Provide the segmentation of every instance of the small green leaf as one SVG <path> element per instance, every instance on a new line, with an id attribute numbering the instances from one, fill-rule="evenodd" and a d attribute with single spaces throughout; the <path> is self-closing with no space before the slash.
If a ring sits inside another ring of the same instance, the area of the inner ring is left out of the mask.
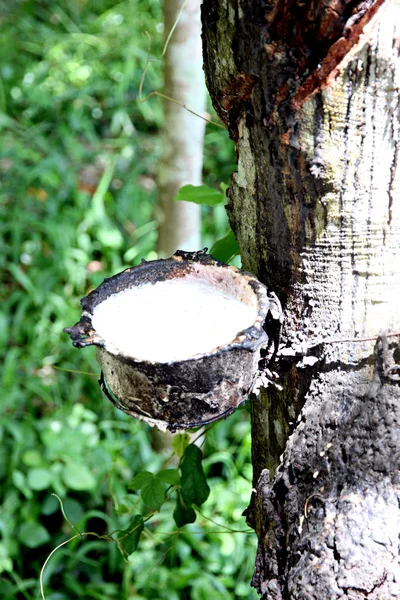
<path id="1" fill-rule="evenodd" d="M 84 512 L 83 506 L 79 502 L 74 499 L 70 498 L 66 498 L 64 504 L 64 510 L 66 515 L 70 521 L 74 524 L 78 523 L 83 516 Z"/>
<path id="2" fill-rule="evenodd" d="M 212 256 L 217 260 L 225 263 L 229 263 L 234 257 L 240 254 L 240 250 L 239 245 L 236 239 L 232 230 L 229 230 L 227 234 L 213 245 L 210 251 L 211 256 Z"/>
<path id="3" fill-rule="evenodd" d="M 22 458 L 22 462 L 27 466 L 32 467 L 36 467 L 40 466 L 43 462 L 41 454 L 36 450 L 27 450 L 23 453 Z"/>
<path id="4" fill-rule="evenodd" d="M 27 499 L 31 499 L 33 496 L 32 492 L 26 483 L 26 478 L 24 474 L 20 471 L 15 469 L 12 473 L 12 477 L 13 483 L 17 489 L 18 489 L 24 494 Z"/>
<path id="5" fill-rule="evenodd" d="M 44 544 L 50 540 L 50 536 L 47 530 L 40 524 L 32 521 L 23 523 L 20 528 L 18 534 L 18 538 L 21 543 L 30 548 L 35 548 L 40 546 Z"/>
<path id="6" fill-rule="evenodd" d="M 102 245 L 114 249 L 118 249 L 122 246 L 123 240 L 121 233 L 110 223 L 107 222 L 105 226 L 100 226 L 96 232 L 96 236 Z"/>
<path id="7" fill-rule="evenodd" d="M 179 485 L 180 483 L 180 476 L 179 472 L 175 469 L 166 469 L 168 470 L 163 470 L 158 473 L 156 477 L 163 482 L 172 485 Z"/>
<path id="8" fill-rule="evenodd" d="M 141 471 L 133 478 L 129 486 L 128 487 L 133 490 L 138 490 L 140 489 L 154 478 L 154 474 L 148 471 Z"/>
<path id="9" fill-rule="evenodd" d="M 171 442 L 171 446 L 176 455 L 180 458 L 183 456 L 186 448 L 190 442 L 190 435 L 186 432 L 182 434 L 175 434 Z"/>
<path id="10" fill-rule="evenodd" d="M 159 510 L 165 499 L 165 489 L 164 485 L 161 481 L 154 477 L 153 479 L 144 484 L 141 489 L 141 498 L 145 505 L 154 510 Z"/>
<path id="11" fill-rule="evenodd" d="M 45 499 L 42 505 L 41 506 L 41 514 L 48 516 L 49 515 L 53 514 L 59 510 L 60 508 L 60 504 L 57 498 L 53 495 L 48 495 Z"/>
<path id="12" fill-rule="evenodd" d="M 30 279 L 20 267 L 14 264 L 9 264 L 9 270 L 13 276 L 25 291 L 29 293 L 32 297 L 36 298 L 36 290 L 34 285 Z"/>
<path id="13" fill-rule="evenodd" d="M 144 523 L 142 515 L 135 515 L 131 524 L 126 530 L 118 532 L 118 539 L 117 543 L 120 550 L 124 557 L 128 558 L 127 557 L 136 551 L 140 538 L 141 534 L 144 529 Z"/>
<path id="14" fill-rule="evenodd" d="M 182 496 L 185 503 L 190 506 L 193 504 L 199 506 L 205 502 L 209 496 L 210 490 L 202 466 L 202 452 L 195 444 L 189 444 L 185 451 L 181 466 L 181 476 Z"/>
<path id="15" fill-rule="evenodd" d="M 129 514 L 131 510 L 132 507 L 128 505 L 122 501 L 123 502 L 119 502 L 118 506 L 115 507 L 115 509 L 118 515 L 125 516 Z"/>
<path id="16" fill-rule="evenodd" d="M 62 477 L 65 484 L 69 489 L 80 491 L 88 491 L 94 489 L 96 486 L 96 481 L 94 477 L 87 467 L 83 464 L 71 461 L 69 461 L 62 471 Z"/>
<path id="17" fill-rule="evenodd" d="M 34 468 L 29 471 L 27 478 L 27 482 L 29 486 L 32 490 L 42 490 L 48 488 L 50 484 L 52 479 L 52 475 L 48 470 L 41 468 Z"/>
<path id="18" fill-rule="evenodd" d="M 177 502 L 173 513 L 173 517 L 175 522 L 178 527 L 182 527 L 186 524 L 195 522 L 196 518 L 196 514 L 194 510 L 190 505 L 186 505 L 182 497 L 181 493 L 178 493 Z"/>
<path id="19" fill-rule="evenodd" d="M 115 509 L 118 514 L 124 516 L 131 515 L 134 508 L 137 502 L 137 494 L 127 494 L 117 500 L 115 499 L 116 504 L 115 505 Z"/>
<path id="20" fill-rule="evenodd" d="M 186 201 L 204 205 L 214 206 L 225 201 L 226 197 L 222 192 L 204 185 L 200 186 L 186 185 L 181 187 L 174 199 L 174 201 Z"/>
<path id="21" fill-rule="evenodd" d="M 9 557 L 8 555 L 8 551 L 6 545 L 2 543 L 0 543 L 0 574 L 4 572 L 5 571 L 12 572 L 13 570 L 13 565 L 12 561 Z"/>

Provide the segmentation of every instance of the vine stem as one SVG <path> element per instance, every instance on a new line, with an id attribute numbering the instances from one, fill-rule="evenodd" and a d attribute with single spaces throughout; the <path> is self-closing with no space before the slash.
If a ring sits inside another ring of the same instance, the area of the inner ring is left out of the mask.
<path id="1" fill-rule="evenodd" d="M 41 570 L 39 579 L 41 596 L 43 600 L 46 600 L 44 592 L 43 579 L 44 570 L 48 562 L 53 555 L 58 549 L 67 544 L 73 540 L 79 537 L 90 535 L 91 535 L 88 531 L 88 533 L 78 533 L 61 543 L 53 549 L 46 559 L 43 565 Z"/>
<path id="2" fill-rule="evenodd" d="M 227 530 L 227 532 L 236 533 L 243 533 L 247 534 L 250 533 L 254 534 L 254 531 L 250 529 L 246 530 L 237 530 L 221 524 L 208 517 L 207 517 L 201 512 L 197 506 L 193 505 L 193 507 L 198 514 L 204 519 L 212 523 L 218 527 L 223 528 Z"/>
<path id="3" fill-rule="evenodd" d="M 44 590 L 43 579 L 44 571 L 50 559 L 59 548 L 80 537 L 94 536 L 98 539 L 116 543 L 125 538 L 132 533 L 138 526 L 138 525 L 122 536 L 114 539 L 111 535 L 101 535 L 94 532 L 80 532 L 77 528 L 66 515 L 62 500 L 56 493 L 51 494 L 56 497 L 60 503 L 63 516 L 70 526 L 78 532 L 73 536 L 62 542 L 53 549 L 47 557 L 41 569 L 39 579 L 40 589 L 42 600 L 46 600 Z M 154 512 L 142 519 L 146 522 L 156 513 Z M 117 530 L 113 533 L 119 532 Z"/>
<path id="4" fill-rule="evenodd" d="M 81 533 L 78 529 L 70 520 L 67 516 L 64 507 L 64 505 L 61 499 L 56 493 L 52 493 L 51 495 L 57 498 L 60 504 L 62 514 L 64 518 L 70 526 L 71 528 L 76 530 L 79 535 L 81 535 Z"/>
<path id="5" fill-rule="evenodd" d="M 187 4 L 188 0 L 184 0 L 184 1 L 180 9 L 174 24 L 173 25 L 169 33 L 165 42 L 161 57 L 165 57 L 164 56 L 166 52 L 171 38 L 175 30 L 180 18 L 183 11 Z"/>

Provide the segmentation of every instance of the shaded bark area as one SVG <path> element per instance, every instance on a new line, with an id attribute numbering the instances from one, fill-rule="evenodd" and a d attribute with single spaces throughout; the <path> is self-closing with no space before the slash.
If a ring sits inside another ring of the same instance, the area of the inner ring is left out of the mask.
<path id="1" fill-rule="evenodd" d="M 268 471 L 262 471 L 257 486 L 257 496 L 253 510 L 254 522 L 260 541 L 253 584 L 267 598 L 331 599 L 360 598 L 398 598 L 400 593 L 399 536 L 400 532 L 399 491 L 400 441 L 400 389 L 389 386 L 378 367 L 369 385 L 364 370 L 349 374 L 323 373 L 312 382 L 306 405 L 271 485 Z"/>
<path id="2" fill-rule="evenodd" d="M 393 598 L 399 595 L 398 547 L 399 523 L 397 474 L 400 446 L 397 383 L 387 377 L 389 367 L 399 362 L 397 354 L 383 361 L 375 342 L 381 330 L 400 330 L 400 171 L 398 158 L 400 109 L 400 3 L 396 0 L 369 2 L 317 2 L 225 0 L 203 2 L 203 38 L 206 78 L 215 107 L 237 145 L 238 170 L 231 179 L 228 209 L 230 222 L 239 240 L 244 267 L 257 275 L 281 299 L 287 316 L 275 368 L 284 390 L 268 389 L 252 402 L 254 493 L 248 516 L 260 539 L 253 585 L 268 598 Z M 272 483 L 266 468 L 272 473 L 279 464 Z"/>

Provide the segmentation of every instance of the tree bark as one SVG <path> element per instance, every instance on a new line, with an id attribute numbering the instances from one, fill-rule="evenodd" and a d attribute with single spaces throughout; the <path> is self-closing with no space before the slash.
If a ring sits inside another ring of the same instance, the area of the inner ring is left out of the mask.
<path id="1" fill-rule="evenodd" d="M 205 122 L 170 100 L 163 99 L 164 121 L 161 139 L 161 156 L 158 171 L 158 207 L 160 224 L 158 230 L 158 254 L 162 257 L 169 257 L 178 249 L 194 251 L 201 247 L 200 228 L 200 206 L 189 202 L 174 202 L 173 199 L 181 186 L 187 184 L 200 185 L 202 178 L 203 147 Z M 179 13 L 183 3 L 181 0 L 164 0 L 164 24 L 166 37 L 170 34 L 172 27 L 176 26 L 168 45 L 164 61 L 164 94 L 186 106 L 198 114 L 205 112 L 206 91 L 202 66 L 202 55 L 200 31 L 200 0 L 189 0 L 180 16 Z"/>
<path id="2" fill-rule="evenodd" d="M 232 176 L 228 208 L 230 221 L 240 243 L 244 267 L 253 272 L 282 300 L 286 318 L 279 352 L 273 368 L 279 373 L 282 391 L 270 387 L 252 402 L 253 463 L 255 492 L 247 516 L 258 534 L 259 542 L 253 584 L 265 598 L 327 599 L 400 598 L 399 540 L 400 392 L 398 388 L 400 353 L 397 337 L 383 334 L 400 330 L 400 169 L 398 160 L 400 107 L 400 4 L 398 0 L 355 2 L 296 2 L 292 0 L 203 0 L 203 48 L 207 84 L 216 109 L 236 143 L 239 171 Z"/>

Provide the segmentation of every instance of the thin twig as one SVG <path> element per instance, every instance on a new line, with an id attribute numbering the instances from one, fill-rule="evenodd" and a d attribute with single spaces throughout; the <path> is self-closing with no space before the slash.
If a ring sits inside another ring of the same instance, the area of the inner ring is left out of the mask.
<path id="1" fill-rule="evenodd" d="M 246 530 L 239 530 L 233 529 L 229 527 L 219 523 L 210 518 L 205 516 L 199 509 L 197 506 L 193 505 L 194 510 L 199 513 L 201 517 L 207 521 L 211 522 L 218 527 L 226 529 L 228 532 L 237 533 L 254 533 L 254 531 L 250 529 Z"/>

